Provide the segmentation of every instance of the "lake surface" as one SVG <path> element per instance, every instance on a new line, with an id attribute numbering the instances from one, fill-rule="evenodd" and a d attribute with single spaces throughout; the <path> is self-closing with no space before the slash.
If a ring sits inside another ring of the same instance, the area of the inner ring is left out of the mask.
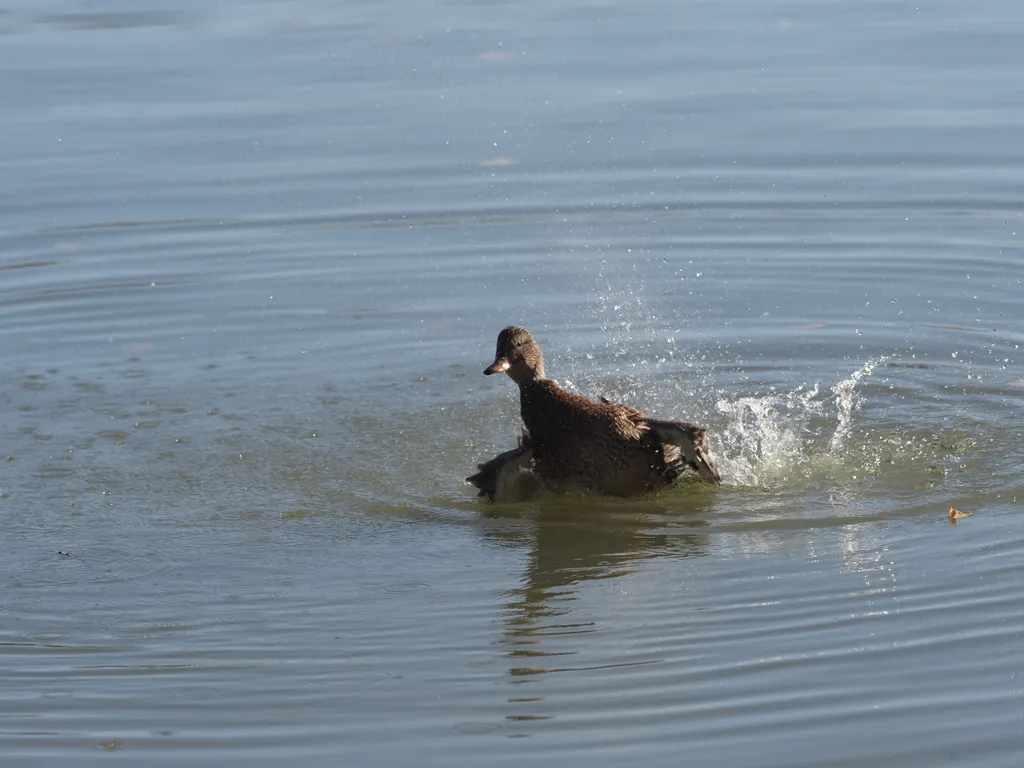
<path id="1" fill-rule="evenodd" d="M 1024 5 L 1017 2 L 474 3 L 190 2 L 149 7 L 100 0 L 12 5 L 1 13 L 0 291 L 0 753 L 4 766 L 129 763 L 136 765 L 652 765 L 789 766 L 1019 766 L 1024 745 L 1024 78 Z M 519 429 L 516 389 L 506 377 L 482 377 L 500 328 L 514 322 L 531 328 L 563 386 L 706 425 L 724 482 L 631 501 L 549 496 L 519 506 L 484 503 L 463 480 L 478 462 L 512 446 Z M 949 506 L 974 514 L 951 525 Z"/>

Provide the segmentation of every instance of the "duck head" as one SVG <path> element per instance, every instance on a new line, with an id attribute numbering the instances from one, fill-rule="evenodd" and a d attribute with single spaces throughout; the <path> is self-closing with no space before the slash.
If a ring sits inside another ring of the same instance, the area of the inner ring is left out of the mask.
<path id="1" fill-rule="evenodd" d="M 541 350 L 530 333 L 524 328 L 517 326 L 508 326 L 501 331 L 498 336 L 494 363 L 484 370 L 484 375 L 506 372 L 518 385 L 530 381 L 544 378 L 544 364 Z"/>

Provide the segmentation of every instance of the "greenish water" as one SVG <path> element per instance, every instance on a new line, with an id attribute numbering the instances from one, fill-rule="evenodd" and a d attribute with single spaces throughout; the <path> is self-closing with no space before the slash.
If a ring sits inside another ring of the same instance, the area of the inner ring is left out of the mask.
<path id="1" fill-rule="evenodd" d="M 49 2 L 0 14 L 7 68 L 0 176 L 0 670 L 0 749 L 6 766 L 109 762 L 265 765 L 553 763 L 756 766 L 1017 766 L 1024 743 L 1022 551 L 1024 272 L 1020 202 L 1024 12 L 1014 4 L 760 3 L 649 5 L 415 3 L 344 5 L 229 2 L 140 11 L 118 3 Z M 520 425 L 514 385 L 482 374 L 501 326 L 525 324 L 543 345 L 550 375 L 569 388 L 708 426 L 723 488 L 682 487 L 648 500 L 546 498 L 524 505 L 486 505 L 463 480 L 480 460 L 512 446 Z M 951 526 L 949 506 L 975 513 Z"/>

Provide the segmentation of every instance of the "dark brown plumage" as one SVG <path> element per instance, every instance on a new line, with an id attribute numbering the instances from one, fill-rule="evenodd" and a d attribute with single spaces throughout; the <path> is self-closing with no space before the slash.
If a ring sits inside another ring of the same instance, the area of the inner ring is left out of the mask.
<path id="1" fill-rule="evenodd" d="M 490 460 L 477 465 L 480 471 L 465 479 L 481 490 L 479 496 L 488 498 L 493 501 L 523 501 L 535 494 L 539 486 L 538 478 L 532 471 L 533 454 L 530 439 L 526 434 L 519 438 L 517 448 L 502 453 Z"/>
<path id="2" fill-rule="evenodd" d="M 692 468 L 706 481 L 720 485 L 721 478 L 710 456 L 705 430 L 692 424 L 649 419 L 639 410 L 603 399 L 594 401 L 566 391 L 544 376 L 543 355 L 531 334 L 522 327 L 508 326 L 499 333 L 494 363 L 483 372 L 488 375 L 505 371 L 520 388 L 521 414 L 528 433 L 533 472 L 545 484 L 579 489 L 614 496 L 633 496 L 672 486 L 687 467 Z M 496 477 L 505 463 L 515 462 L 517 467 L 523 467 L 525 453 L 522 443 L 517 451 L 508 452 L 480 466 Z M 494 498 L 479 481 L 487 473 L 483 471 L 468 480 Z"/>

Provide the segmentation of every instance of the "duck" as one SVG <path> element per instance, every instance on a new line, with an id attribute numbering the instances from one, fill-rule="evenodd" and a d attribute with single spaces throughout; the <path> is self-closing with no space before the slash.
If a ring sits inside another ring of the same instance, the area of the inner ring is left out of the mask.
<path id="1" fill-rule="evenodd" d="M 626 497 L 644 495 L 673 486 L 689 468 L 708 484 L 721 485 L 721 476 L 711 457 L 706 429 L 686 422 L 652 419 L 633 407 L 615 403 L 603 397 L 595 400 L 567 391 L 546 376 L 543 354 L 532 334 L 523 327 L 514 325 L 503 328 L 498 336 L 494 362 L 484 370 L 484 375 L 507 374 L 519 388 L 521 416 L 526 430 L 517 447 L 477 466 L 481 471 L 466 480 L 492 500 L 516 500 L 523 493 L 539 486 L 578 490 L 607 496 Z M 529 473 L 535 476 L 536 484 L 524 480 Z"/>

